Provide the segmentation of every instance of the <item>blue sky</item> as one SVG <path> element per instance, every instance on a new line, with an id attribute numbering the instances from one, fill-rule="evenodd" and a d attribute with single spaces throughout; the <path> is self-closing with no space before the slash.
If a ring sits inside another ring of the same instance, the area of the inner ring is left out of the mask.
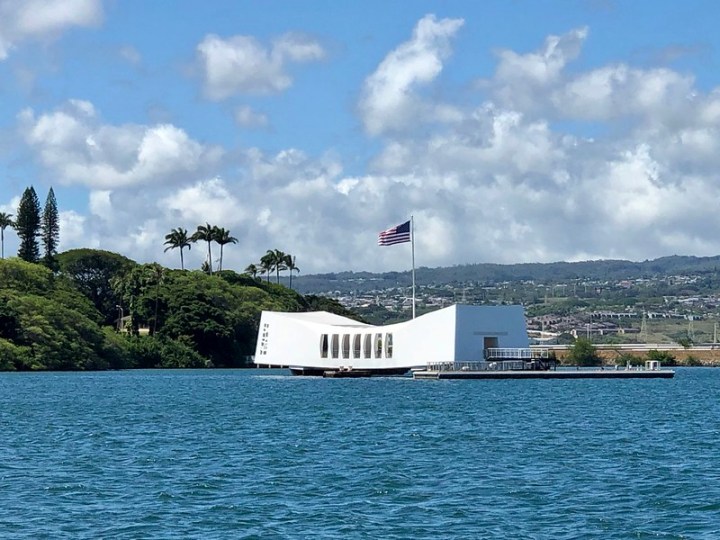
<path id="1" fill-rule="evenodd" d="M 376 247 L 377 232 L 416 216 L 416 265 L 435 266 L 482 262 L 514 262 L 624 258 L 639 260 L 674 254 L 713 255 L 720 253 L 720 137 L 720 38 L 715 28 L 720 9 L 715 1 L 485 1 L 243 2 L 203 1 L 0 0 L 0 211 L 15 213 L 22 190 L 32 183 L 42 202 L 52 185 L 61 211 L 61 249 L 92 247 L 117 251 L 138 261 L 180 266 L 178 253 L 164 252 L 164 235 L 176 226 L 192 230 L 206 222 L 227 228 L 240 241 L 227 249 L 225 267 L 241 271 L 271 247 L 294 254 L 303 273 L 349 270 L 403 270 L 409 266 L 409 246 Z M 199 267 L 204 257 L 199 245 L 187 258 L 189 267 Z M 18 239 L 7 230 L 5 253 L 15 253 Z"/>

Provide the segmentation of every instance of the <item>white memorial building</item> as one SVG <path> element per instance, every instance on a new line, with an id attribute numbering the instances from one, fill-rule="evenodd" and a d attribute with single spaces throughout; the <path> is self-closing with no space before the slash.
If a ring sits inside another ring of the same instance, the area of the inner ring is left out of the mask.
<path id="1" fill-rule="evenodd" d="M 496 358 L 509 360 L 526 358 L 521 351 L 530 352 L 523 306 L 482 306 L 454 305 L 449 307 L 425 314 L 405 322 L 383 326 L 374 326 L 360 323 L 348 318 L 326 312 L 297 313 L 262 311 L 254 362 L 262 366 L 288 366 L 294 374 L 321 375 L 326 371 L 360 370 L 378 374 L 400 374 L 411 369 L 439 363 L 477 363 Z"/>

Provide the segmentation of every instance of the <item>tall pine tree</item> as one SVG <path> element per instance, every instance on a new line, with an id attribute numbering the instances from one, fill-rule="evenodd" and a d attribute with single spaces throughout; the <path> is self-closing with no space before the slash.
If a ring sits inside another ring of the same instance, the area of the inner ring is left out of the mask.
<path id="1" fill-rule="evenodd" d="M 56 257 L 59 240 L 59 218 L 56 200 L 52 186 L 48 194 L 42 216 L 42 240 L 44 251 L 43 263 L 49 268 L 53 270 L 57 270 L 57 264 Z"/>
<path id="2" fill-rule="evenodd" d="M 41 220 L 40 209 L 40 205 L 34 188 L 31 186 L 24 191 L 19 205 L 15 222 L 15 227 L 16 233 L 20 240 L 20 245 L 18 251 L 18 256 L 22 259 L 29 262 L 38 262 L 39 258 L 39 246 L 37 238 L 40 234 L 40 224 Z"/>

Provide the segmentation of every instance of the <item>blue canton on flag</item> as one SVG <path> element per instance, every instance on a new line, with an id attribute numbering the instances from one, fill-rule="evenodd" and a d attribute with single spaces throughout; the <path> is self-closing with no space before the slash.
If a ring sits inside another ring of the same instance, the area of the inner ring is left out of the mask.
<path id="1" fill-rule="evenodd" d="M 386 230 L 379 233 L 378 242 L 378 246 L 388 246 L 411 241 L 411 231 L 410 220 L 404 223 Z"/>

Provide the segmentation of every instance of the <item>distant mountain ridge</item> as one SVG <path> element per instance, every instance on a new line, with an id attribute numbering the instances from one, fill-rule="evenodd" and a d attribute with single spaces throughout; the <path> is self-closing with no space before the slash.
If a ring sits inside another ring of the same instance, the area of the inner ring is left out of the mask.
<path id="1" fill-rule="evenodd" d="M 575 280 L 615 280 L 648 278 L 660 276 L 681 275 L 720 271 L 720 256 L 704 257 L 674 255 L 640 262 L 624 260 L 605 260 L 570 262 L 503 264 L 481 263 L 432 268 L 424 267 L 416 268 L 416 284 L 421 285 L 458 285 L 472 283 L 476 284 L 521 281 L 553 282 Z M 379 273 L 346 271 L 342 272 L 297 276 L 293 278 L 293 287 L 303 294 L 336 291 L 341 293 L 360 292 L 410 286 L 412 281 L 411 270 L 403 272 L 389 272 Z"/>

